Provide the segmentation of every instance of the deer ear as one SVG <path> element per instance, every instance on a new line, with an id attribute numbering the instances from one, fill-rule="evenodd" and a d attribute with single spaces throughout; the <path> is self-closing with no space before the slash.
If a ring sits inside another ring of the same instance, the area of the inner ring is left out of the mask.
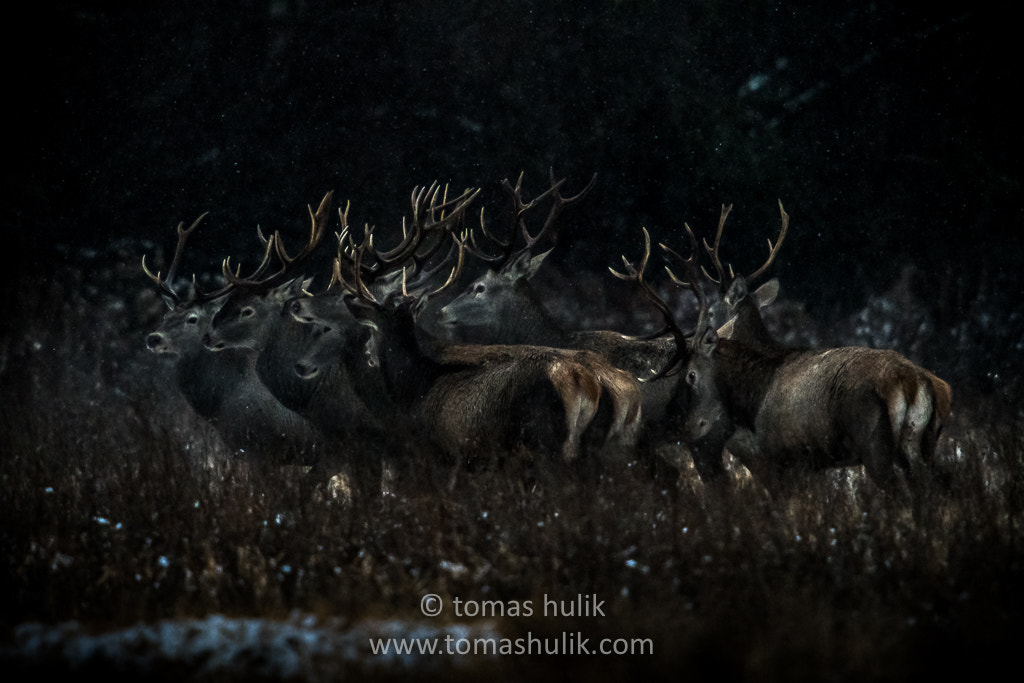
<path id="1" fill-rule="evenodd" d="M 733 317 L 726 322 L 720 327 L 718 328 L 717 333 L 720 338 L 725 338 L 730 339 L 734 336 L 736 317 Z"/>
<path id="2" fill-rule="evenodd" d="M 707 357 L 711 355 L 717 346 L 719 338 L 717 333 L 714 327 L 708 326 L 698 340 L 697 352 Z"/>
<path id="3" fill-rule="evenodd" d="M 513 281 L 519 279 L 531 279 L 537 272 L 544 260 L 553 249 L 553 248 L 532 257 L 529 251 L 524 251 L 511 260 L 503 271 L 506 276 Z"/>
<path id="4" fill-rule="evenodd" d="M 753 294 L 755 303 L 759 309 L 769 305 L 774 302 L 778 295 L 780 287 L 779 281 L 776 277 L 772 279 L 760 286 Z"/>
<path id="5" fill-rule="evenodd" d="M 276 298 L 283 302 L 289 299 L 302 294 L 303 286 L 303 279 L 300 277 L 288 281 L 275 287 L 269 295 Z"/>
<path id="6" fill-rule="evenodd" d="M 748 287 L 745 278 L 741 276 L 736 276 L 729 285 L 724 295 L 723 299 L 726 305 L 732 310 L 748 296 Z"/>

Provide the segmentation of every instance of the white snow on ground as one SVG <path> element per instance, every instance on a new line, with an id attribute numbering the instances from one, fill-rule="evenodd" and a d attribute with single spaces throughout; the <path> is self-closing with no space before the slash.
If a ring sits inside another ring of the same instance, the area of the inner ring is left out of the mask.
<path id="1" fill-rule="evenodd" d="M 98 634 L 91 633 L 74 621 L 55 626 L 29 622 L 13 628 L 13 643 L 0 645 L 0 660 L 28 670 L 37 666 L 71 671 L 98 668 L 141 676 L 165 673 L 170 669 L 200 680 L 249 676 L 264 679 L 313 681 L 334 680 L 341 675 L 394 675 L 405 671 L 426 674 L 465 669 L 481 659 L 443 652 L 447 637 L 449 643 L 501 638 L 492 624 L 435 624 L 398 620 L 367 620 L 349 625 L 345 619 L 320 620 L 299 614 L 284 622 L 257 618 L 233 618 L 218 615 L 197 619 L 166 620 Z M 371 640 L 401 639 L 412 646 L 412 652 L 396 654 L 393 641 L 389 652 L 372 652 Z M 430 643 L 435 643 L 438 651 L 429 653 Z M 427 652 L 419 651 L 425 644 Z"/>

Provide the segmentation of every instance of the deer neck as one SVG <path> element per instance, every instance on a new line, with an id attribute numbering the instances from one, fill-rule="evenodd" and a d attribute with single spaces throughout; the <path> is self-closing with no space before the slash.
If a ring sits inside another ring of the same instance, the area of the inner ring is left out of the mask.
<path id="1" fill-rule="evenodd" d="M 714 360 L 716 372 L 716 382 L 723 397 L 729 407 L 734 422 L 739 426 L 752 430 L 758 413 L 776 370 L 781 364 L 785 355 L 783 350 L 772 347 L 764 347 L 732 339 L 720 339 L 714 353 Z"/>
<path id="2" fill-rule="evenodd" d="M 520 293 L 516 300 L 521 303 L 509 309 L 499 322 L 500 332 L 495 342 L 506 344 L 527 344 L 560 348 L 568 346 L 570 335 L 556 318 L 549 312 L 532 286 L 525 284 L 520 287 Z"/>
<path id="3" fill-rule="evenodd" d="M 256 369 L 259 378 L 284 405 L 292 410 L 301 411 L 309 407 L 316 390 L 318 381 L 310 381 L 301 378 L 292 371 L 308 341 L 312 327 L 291 320 L 283 316 L 278 316 L 276 323 L 267 333 L 264 345 L 257 358 Z"/>
<path id="4" fill-rule="evenodd" d="M 771 336 L 766 326 L 755 302 L 748 297 L 737 306 L 737 314 L 732 325 L 731 338 L 764 349 L 776 347 L 776 342 Z"/>
<path id="5" fill-rule="evenodd" d="M 179 389 L 189 404 L 197 414 L 208 420 L 216 418 L 225 399 L 235 393 L 243 380 L 249 360 L 246 355 L 234 349 L 230 349 L 215 353 L 206 349 L 200 342 L 195 347 L 180 356 L 176 365 L 177 381 Z"/>
<path id="6" fill-rule="evenodd" d="M 394 401 L 398 404 L 408 406 L 424 396 L 437 378 L 443 373 L 442 363 L 435 359 L 438 350 L 434 345 L 442 343 L 431 340 L 421 340 L 421 332 L 417 326 L 414 312 L 408 306 L 400 306 L 396 309 L 385 311 L 376 319 L 382 336 L 378 349 L 380 368 L 386 388 Z"/>

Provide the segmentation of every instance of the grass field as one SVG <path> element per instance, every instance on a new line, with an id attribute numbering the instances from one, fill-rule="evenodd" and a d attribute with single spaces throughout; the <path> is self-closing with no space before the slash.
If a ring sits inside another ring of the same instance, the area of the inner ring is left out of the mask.
<path id="1" fill-rule="evenodd" d="M 122 297 L 96 295 L 94 277 L 71 273 L 27 288 L 9 313 L 0 366 L 0 515 L 2 608 L 0 660 L 15 673 L 96 672 L 153 678 L 327 680 L 346 675 L 377 679 L 454 676 L 465 680 L 660 677 L 684 680 L 903 680 L 993 669 L 1013 656 L 1024 639 L 1024 437 L 1019 405 L 966 371 L 944 376 L 954 387 L 954 413 L 938 447 L 940 482 L 920 486 L 916 505 L 882 496 L 855 470 L 808 476 L 799 496 L 771 501 L 737 471 L 730 492 L 701 496 L 692 475 L 685 472 L 679 486 L 657 482 L 640 466 L 595 481 L 581 476 L 525 482 L 515 467 L 464 473 L 453 492 L 437 491 L 426 475 L 404 483 L 398 496 L 347 501 L 332 497 L 298 469 L 257 469 L 227 456 L 212 429 L 192 415 L 174 389 L 169 367 L 145 351 L 142 338 L 159 317 L 159 302 L 148 292 Z M 371 637 L 446 639 L 456 654 L 388 657 L 371 652 Z M 443 613 L 425 617 L 422 599 L 438 595 Z M 540 653 L 571 645 L 573 655 Z M 200 647 L 200 635 L 223 639 Z M 604 643 L 621 654 L 595 652 Z"/>

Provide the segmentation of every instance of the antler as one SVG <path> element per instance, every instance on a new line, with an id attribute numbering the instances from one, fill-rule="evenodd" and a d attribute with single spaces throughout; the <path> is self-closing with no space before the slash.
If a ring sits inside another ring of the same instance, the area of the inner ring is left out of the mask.
<path id="1" fill-rule="evenodd" d="M 240 265 L 233 273 L 230 266 L 230 256 L 222 262 L 222 271 L 229 284 L 229 288 L 240 287 L 268 289 L 284 282 L 293 276 L 297 267 L 306 261 L 322 240 L 326 230 L 331 205 L 334 192 L 330 190 L 324 197 L 316 211 L 309 205 L 308 208 L 311 219 L 311 234 L 305 246 L 293 257 L 289 256 L 283 245 L 282 239 L 279 231 L 275 231 L 268 241 L 259 233 L 261 240 L 265 241 L 266 249 L 263 260 L 251 276 L 245 277 L 240 276 Z M 272 250 L 277 254 L 278 259 L 282 264 L 280 269 L 266 278 L 261 278 L 269 263 L 269 258 Z"/>
<path id="2" fill-rule="evenodd" d="M 610 272 L 618 278 L 636 284 L 641 291 L 661 313 L 665 321 L 665 326 L 659 335 L 669 331 L 676 340 L 676 352 L 671 360 L 658 372 L 650 378 L 640 378 L 641 381 L 651 381 L 671 374 L 692 350 L 690 341 L 697 335 L 688 335 L 679 327 L 672 309 L 644 278 L 644 273 L 650 258 L 650 237 L 647 229 L 643 227 L 644 241 L 644 252 L 638 266 L 634 266 L 624 255 L 622 259 L 627 273 L 621 273 L 611 268 Z M 699 311 L 697 327 L 698 332 L 706 326 L 710 316 L 710 310 L 707 299 L 699 285 L 699 279 L 694 276 L 697 270 L 695 259 L 697 250 L 696 239 L 688 225 L 683 224 L 690 237 L 693 253 L 690 259 L 684 259 L 663 244 L 662 249 L 677 259 L 690 271 L 691 281 L 685 282 L 676 277 L 672 271 L 666 268 L 669 275 L 676 284 L 690 286 L 697 297 L 699 304 Z"/>
<path id="3" fill-rule="evenodd" d="M 701 278 L 704 269 L 698 267 L 696 260 L 698 249 L 695 236 L 688 224 L 684 223 L 684 227 L 690 240 L 691 250 L 691 255 L 687 260 L 665 244 L 658 243 L 662 250 L 668 255 L 679 262 L 687 272 L 688 280 L 682 280 L 666 265 L 666 271 L 673 283 L 679 286 L 688 286 L 694 293 L 698 302 L 698 318 L 695 327 L 695 334 L 691 336 L 691 341 L 695 344 L 700 333 L 709 325 L 711 317 L 711 308 L 702 287 Z"/>
<path id="4" fill-rule="evenodd" d="M 453 243 L 445 257 L 434 266 L 423 271 L 417 276 L 417 280 L 408 288 L 406 281 L 406 272 L 403 268 L 402 293 L 406 296 L 412 296 L 424 302 L 443 292 L 455 282 L 461 273 L 464 263 L 464 257 L 467 245 L 470 239 L 471 232 L 463 231 L 460 236 L 452 232 L 451 236 Z M 445 282 L 438 287 L 430 291 L 423 291 L 422 288 L 426 286 L 436 273 L 441 271 L 451 259 L 453 250 L 457 252 L 456 263 Z M 409 294 L 409 289 L 418 289 L 422 290 L 413 294 Z"/>
<path id="5" fill-rule="evenodd" d="M 522 195 L 522 172 L 513 187 L 507 178 L 502 181 L 502 186 L 512 199 L 509 234 L 508 239 L 503 240 L 488 233 L 484 219 L 484 209 L 481 207 L 480 220 L 481 233 L 491 242 L 498 246 L 500 253 L 493 256 L 482 250 L 471 235 L 467 249 L 473 255 L 491 265 L 492 269 L 499 270 L 521 253 L 530 250 L 546 236 L 558 216 L 565 207 L 583 197 L 596 183 L 596 173 L 581 191 L 570 197 L 563 197 L 560 190 L 566 179 L 555 181 L 553 169 L 549 169 L 550 188 L 528 202 L 524 201 Z M 553 198 L 552 205 L 544 224 L 536 234 L 531 235 L 523 216 L 530 208 L 549 197 Z M 523 239 L 523 246 L 517 249 L 514 246 L 518 230 Z"/>
<path id="6" fill-rule="evenodd" d="M 404 218 L 402 224 L 403 238 L 397 247 L 383 252 L 373 246 L 375 227 L 366 225 L 361 243 L 355 242 L 346 224 L 339 238 L 338 256 L 334 260 L 333 279 L 355 296 L 377 306 L 382 304 L 371 291 L 367 283 L 391 272 L 402 271 L 403 293 L 409 292 L 406 281 L 410 273 L 421 276 L 417 278 L 417 287 L 424 283 L 447 263 L 451 256 L 451 251 L 441 263 L 428 271 L 424 278 L 419 271 L 437 252 L 445 241 L 444 235 L 451 235 L 458 249 L 458 261 L 445 284 L 424 296 L 429 297 L 438 293 L 451 284 L 461 272 L 466 246 L 471 237 L 464 231 L 461 238 L 455 235 L 454 227 L 463 217 L 469 205 L 479 193 L 479 189 L 469 188 L 457 197 L 449 201 L 446 187 L 442 195 L 440 186 L 435 182 L 428 188 L 417 187 L 412 194 L 413 219 L 411 231 Z M 421 247 L 436 234 L 441 236 L 422 252 Z M 343 270 L 349 270 L 347 277 Z"/>
<path id="7" fill-rule="evenodd" d="M 710 257 L 719 279 L 716 279 L 704 271 L 706 277 L 724 290 L 735 276 L 732 266 L 728 265 L 728 279 L 719 255 L 720 242 L 726 219 L 732 208 L 732 204 L 723 205 L 713 245 L 709 245 L 706 238 L 702 242 Z M 776 242 L 773 246 L 771 239 L 768 238 L 769 256 L 762 266 L 746 277 L 747 281 L 752 281 L 764 273 L 774 261 L 787 233 L 789 221 L 789 217 L 779 199 L 779 206 L 782 218 L 781 228 Z"/>
<path id="8" fill-rule="evenodd" d="M 441 219 L 433 224 L 426 226 L 425 230 L 439 233 L 446 232 L 452 235 L 455 242 L 452 246 L 453 250 L 461 241 L 455 236 L 456 226 L 462 224 L 469 204 L 478 194 L 479 190 L 466 190 L 461 197 L 464 201 L 459 198 L 447 201 L 447 186 L 445 186 L 442 204 L 434 210 L 441 210 Z M 409 258 L 411 264 L 403 266 L 403 278 L 418 274 L 429 261 L 434 257 L 446 240 L 442 237 L 436 240 L 433 245 L 423 252 L 413 249 Z M 430 278 L 447 262 L 451 255 L 451 249 L 448 255 L 434 269 L 429 269 L 425 275 L 426 279 Z M 454 207 L 452 213 L 445 217 L 443 208 L 450 205 Z M 465 249 L 465 244 L 461 245 L 460 249 Z M 461 263 L 459 269 L 461 271 Z"/>
<path id="9" fill-rule="evenodd" d="M 402 222 L 403 239 L 396 248 L 383 252 L 374 249 L 371 240 L 369 247 L 375 261 L 383 268 L 389 269 L 398 264 L 403 264 L 412 257 L 431 233 L 440 233 L 446 228 L 461 220 L 469 205 L 479 193 L 479 189 L 470 188 L 452 200 L 447 200 L 447 186 L 441 196 L 441 203 L 436 202 L 442 190 L 436 180 L 429 188 L 417 187 L 412 192 L 412 230 L 408 230 L 404 217 Z M 429 253 L 436 252 L 437 244 Z"/>
<path id="10" fill-rule="evenodd" d="M 768 239 L 769 256 L 765 263 L 757 270 L 753 273 L 747 276 L 747 281 L 753 281 L 758 277 L 772 264 L 787 233 L 789 222 L 789 217 L 782 204 L 781 200 L 778 201 L 781 217 L 781 223 L 780 232 L 775 245 Z"/>
<path id="11" fill-rule="evenodd" d="M 142 268 L 145 274 L 156 283 L 168 306 L 172 308 L 175 304 L 180 303 L 181 297 L 172 288 L 170 284 L 173 280 L 179 267 L 185 243 L 190 235 L 209 213 L 205 212 L 197 218 L 189 228 L 184 229 L 184 223 L 180 222 L 177 227 L 177 244 L 172 261 L 165 278 L 161 278 L 159 270 L 155 275 L 147 268 L 145 254 L 142 258 Z"/>

